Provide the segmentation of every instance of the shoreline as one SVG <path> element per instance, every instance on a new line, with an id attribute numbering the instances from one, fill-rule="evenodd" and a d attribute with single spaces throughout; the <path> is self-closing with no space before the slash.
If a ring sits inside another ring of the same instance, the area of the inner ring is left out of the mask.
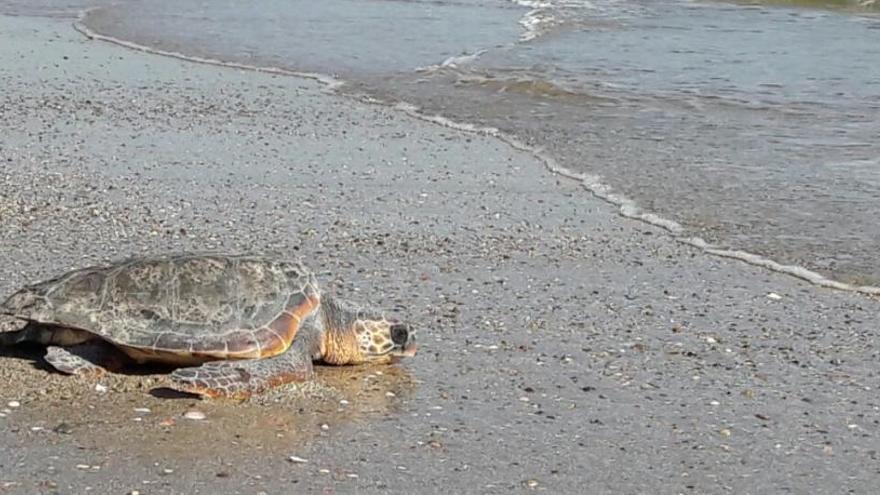
<path id="1" fill-rule="evenodd" d="M 104 7 L 95 7 L 80 12 L 72 25 L 73 29 L 89 39 L 113 44 L 129 49 L 159 56 L 169 57 L 194 63 L 280 75 L 316 81 L 324 85 L 327 91 L 337 96 L 351 99 L 360 103 L 379 105 L 398 110 L 411 117 L 459 131 L 490 136 L 498 139 L 515 149 L 531 154 L 550 172 L 579 183 L 588 193 L 614 207 L 622 217 L 636 220 L 664 230 L 673 240 L 696 248 L 709 255 L 728 258 L 800 279 L 818 287 L 857 293 L 880 299 L 880 286 L 851 284 L 830 278 L 802 266 L 784 264 L 762 255 L 735 248 L 724 248 L 713 244 L 700 237 L 684 234 L 684 228 L 676 221 L 645 210 L 634 200 L 614 191 L 610 185 L 603 183 L 600 176 L 578 173 L 560 165 L 553 157 L 545 153 L 541 147 L 530 146 L 516 137 L 493 127 L 481 127 L 468 123 L 458 122 L 441 115 L 429 115 L 421 112 L 417 106 L 402 101 L 394 102 L 381 101 L 366 94 L 342 94 L 336 90 L 348 83 L 344 80 L 325 74 L 298 71 L 277 67 L 264 67 L 195 56 L 153 48 L 99 33 L 88 27 L 84 21 L 90 12 Z"/>
<path id="2" fill-rule="evenodd" d="M 857 294 L 830 290 L 677 243 L 660 228 L 626 218 L 544 167 L 531 155 L 490 136 L 442 127 L 383 105 L 359 105 L 313 81 L 267 73 L 222 69 L 85 40 L 63 20 L 0 17 L 0 82 L 10 90 L 0 96 L 5 174 L 0 174 L 0 294 L 75 267 L 139 253 L 179 250 L 273 251 L 306 258 L 324 289 L 404 315 L 420 328 L 421 353 L 395 367 L 323 369 L 311 395 L 293 387 L 247 403 L 166 398 L 154 392 L 163 374 L 113 375 L 96 383 L 53 374 L 41 367 L 38 348 L 3 354 L 0 377 L 6 384 L 0 404 L 16 403 L 0 420 L 0 480 L 15 494 L 55 488 L 66 492 L 239 493 L 298 491 L 444 493 L 570 492 L 588 486 L 595 493 L 643 493 L 661 486 L 671 492 L 781 491 L 868 492 L 875 483 L 879 412 L 873 395 L 877 301 Z M 207 414 L 206 422 L 187 421 L 182 415 L 194 407 Z"/>

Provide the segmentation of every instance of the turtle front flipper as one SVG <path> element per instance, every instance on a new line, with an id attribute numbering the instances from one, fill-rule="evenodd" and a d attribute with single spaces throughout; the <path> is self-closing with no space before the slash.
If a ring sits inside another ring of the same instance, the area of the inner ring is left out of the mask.
<path id="1" fill-rule="evenodd" d="M 185 392 L 213 397 L 245 398 L 282 384 L 309 379 L 312 373 L 312 363 L 310 357 L 298 349 L 291 347 L 288 351 L 277 356 L 269 358 L 229 361 L 211 361 L 197 367 L 178 368 L 171 374 L 172 388 Z"/>
<path id="2" fill-rule="evenodd" d="M 94 342 L 67 347 L 49 346 L 44 357 L 45 361 L 58 371 L 66 374 L 82 376 L 99 376 L 105 374 L 108 368 L 114 369 L 122 366 L 118 354 L 101 342 Z"/>

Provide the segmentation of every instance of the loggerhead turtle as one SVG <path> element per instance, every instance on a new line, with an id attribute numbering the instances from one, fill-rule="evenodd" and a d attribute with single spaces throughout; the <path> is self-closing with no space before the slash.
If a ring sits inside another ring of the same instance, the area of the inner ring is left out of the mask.
<path id="1" fill-rule="evenodd" d="M 301 263 L 273 260 L 265 257 L 215 254 L 180 254 L 127 260 L 110 265 L 80 269 L 18 291 L 0 305 L 0 312 L 28 323 L 21 330 L 0 334 L 0 346 L 31 342 L 48 345 L 45 360 L 60 372 L 71 374 L 103 373 L 106 368 L 125 361 L 161 363 L 179 367 L 171 373 L 172 388 L 208 396 L 244 397 L 287 382 L 307 380 L 311 376 L 313 359 L 335 365 L 390 361 L 415 354 L 415 334 L 409 325 L 387 319 L 377 312 L 360 309 L 321 293 L 314 276 Z"/>

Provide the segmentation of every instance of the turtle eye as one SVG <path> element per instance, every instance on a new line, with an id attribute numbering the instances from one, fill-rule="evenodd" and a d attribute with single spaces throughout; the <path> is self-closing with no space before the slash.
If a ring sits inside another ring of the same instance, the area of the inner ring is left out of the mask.
<path id="1" fill-rule="evenodd" d="M 391 331 L 391 338 L 395 345 L 403 346 L 408 342 L 410 331 L 409 326 L 405 324 L 393 324 L 390 329 Z"/>

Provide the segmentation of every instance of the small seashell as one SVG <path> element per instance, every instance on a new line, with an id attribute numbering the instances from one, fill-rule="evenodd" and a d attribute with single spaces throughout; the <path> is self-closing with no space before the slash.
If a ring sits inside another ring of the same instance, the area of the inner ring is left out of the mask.
<path id="1" fill-rule="evenodd" d="M 193 420 L 202 420 L 206 419 L 206 414 L 200 411 L 196 410 L 191 410 L 186 412 L 183 416 L 188 419 Z"/>

